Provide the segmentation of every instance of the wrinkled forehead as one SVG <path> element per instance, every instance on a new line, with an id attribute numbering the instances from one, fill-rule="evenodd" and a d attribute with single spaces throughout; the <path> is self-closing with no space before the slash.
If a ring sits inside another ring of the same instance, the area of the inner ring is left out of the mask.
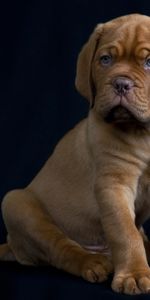
<path id="1" fill-rule="evenodd" d="M 145 56 L 147 51 L 149 52 L 150 50 L 150 17 L 148 20 L 141 22 L 143 21 L 137 22 L 133 21 L 129 22 L 130 21 L 126 22 L 120 24 L 116 22 L 117 23 L 105 23 L 102 35 L 100 39 L 99 48 L 103 49 L 107 48 L 107 50 L 112 50 L 116 48 L 120 53 L 120 55 L 127 54 L 133 54 L 137 55 L 142 58 L 142 56 Z"/>

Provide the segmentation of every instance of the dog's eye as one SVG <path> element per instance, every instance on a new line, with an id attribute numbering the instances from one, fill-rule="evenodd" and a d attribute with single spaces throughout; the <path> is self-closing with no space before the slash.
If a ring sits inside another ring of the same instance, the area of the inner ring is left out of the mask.
<path id="1" fill-rule="evenodd" d="M 150 58 L 147 58 L 145 61 L 144 65 L 145 69 L 150 69 Z"/>
<path id="2" fill-rule="evenodd" d="M 110 55 L 104 55 L 100 57 L 100 62 L 103 66 L 107 66 L 111 64 L 112 60 L 112 56 Z"/>

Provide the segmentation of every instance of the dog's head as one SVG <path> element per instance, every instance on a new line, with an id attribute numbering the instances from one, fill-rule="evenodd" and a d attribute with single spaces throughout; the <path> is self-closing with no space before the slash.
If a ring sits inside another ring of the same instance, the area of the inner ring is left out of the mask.
<path id="1" fill-rule="evenodd" d="M 100 24 L 97 26 L 87 42 L 82 49 L 79 55 L 77 66 L 76 86 L 78 91 L 89 100 L 94 109 L 108 122 L 127 122 L 133 119 L 140 123 L 146 124 L 150 122 L 150 17 L 136 14 L 132 14 L 118 18 L 104 24 Z"/>

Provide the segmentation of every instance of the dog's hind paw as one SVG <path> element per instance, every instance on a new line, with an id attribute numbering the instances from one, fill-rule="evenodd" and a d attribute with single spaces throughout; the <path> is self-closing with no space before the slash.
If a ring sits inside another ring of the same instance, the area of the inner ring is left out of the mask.
<path id="1" fill-rule="evenodd" d="M 109 274 L 112 273 L 113 269 L 112 263 L 111 262 L 108 258 L 107 256 L 100 254 L 88 254 L 85 258 L 83 263 L 82 266 L 82 277 L 87 280 L 91 282 L 102 282 L 106 280 L 107 280 Z"/>

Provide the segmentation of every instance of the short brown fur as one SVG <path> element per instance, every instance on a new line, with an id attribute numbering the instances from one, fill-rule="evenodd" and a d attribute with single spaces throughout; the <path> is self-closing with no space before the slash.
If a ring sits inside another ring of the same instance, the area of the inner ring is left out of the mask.
<path id="1" fill-rule="evenodd" d="M 10 191 L 4 198 L 2 204 L 2 212 L 8 233 L 7 244 L 0 246 L 0 260 L 16 260 L 21 263 L 30 265 L 49 264 L 67 271 L 91 282 L 100 282 L 106 280 L 110 273 L 114 272 L 112 287 L 114 291 L 130 294 L 150 293 L 150 270 L 148 264 L 150 248 L 149 243 L 142 229 L 142 224 L 150 217 L 150 76 L 150 72 L 147 60 L 150 55 L 150 17 L 135 14 L 118 18 L 107 23 L 98 25 L 80 52 L 77 67 L 76 86 L 79 92 L 89 100 L 91 108 L 88 117 L 82 121 L 59 142 L 52 155 L 39 173 L 25 189 Z M 123 82 L 125 90 L 117 90 L 116 80 Z M 111 59 L 110 65 L 104 60 Z"/>

